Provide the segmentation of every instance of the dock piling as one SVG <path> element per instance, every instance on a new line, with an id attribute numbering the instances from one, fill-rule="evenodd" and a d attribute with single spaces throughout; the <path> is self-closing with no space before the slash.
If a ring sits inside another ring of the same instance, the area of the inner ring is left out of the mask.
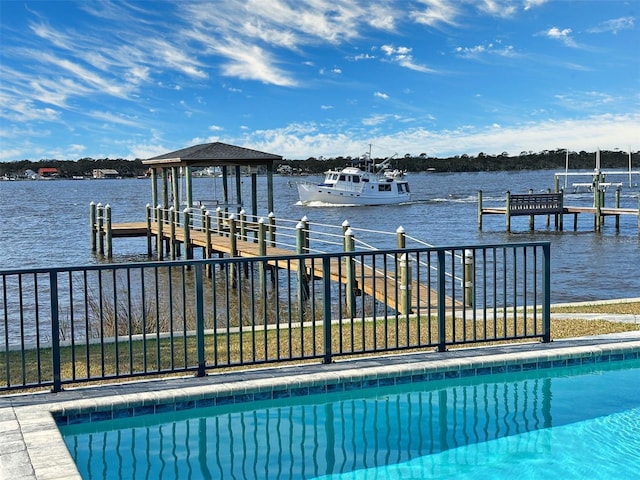
<path id="1" fill-rule="evenodd" d="M 90 242 L 91 252 L 95 252 L 97 248 L 97 239 L 98 231 L 96 225 L 96 206 L 93 201 L 89 203 L 90 223 Z"/>

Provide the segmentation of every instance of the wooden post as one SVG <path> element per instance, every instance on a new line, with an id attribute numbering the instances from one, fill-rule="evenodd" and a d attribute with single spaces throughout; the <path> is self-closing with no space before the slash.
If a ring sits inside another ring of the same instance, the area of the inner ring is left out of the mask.
<path id="1" fill-rule="evenodd" d="M 506 207 L 505 211 L 506 227 L 506 231 L 509 232 L 511 231 L 511 227 L 510 208 L 510 202 L 511 196 L 510 191 L 506 191 Z"/>
<path id="2" fill-rule="evenodd" d="M 563 227 L 564 207 L 564 190 L 560 190 L 560 212 L 556 217 L 556 222 L 557 228 L 561 231 L 563 231 Z"/>
<path id="3" fill-rule="evenodd" d="M 112 258 L 112 225 L 111 212 L 111 208 L 108 203 L 105 207 L 105 220 L 106 240 L 107 258 Z"/>
<path id="4" fill-rule="evenodd" d="M 97 238 L 96 215 L 96 206 L 93 201 L 89 203 L 90 215 L 90 243 L 91 251 L 95 253 L 97 246 Z"/>
<path id="5" fill-rule="evenodd" d="M 104 209 L 101 203 L 98 203 L 96 209 L 97 218 L 98 236 L 98 252 L 103 256 L 105 252 L 104 245 L 104 232 L 103 228 L 104 222 Z"/>
<path id="6" fill-rule="evenodd" d="M 266 256 L 267 251 L 266 240 L 266 231 L 265 220 L 261 217 L 258 221 L 258 226 L 257 233 L 259 256 Z M 259 267 L 259 278 L 260 292 L 265 292 L 266 282 L 266 278 L 267 262 L 260 262 Z M 267 298 L 261 295 L 265 303 Z"/>
<path id="7" fill-rule="evenodd" d="M 400 293 L 399 291 L 400 297 L 399 307 L 400 313 L 407 314 L 412 313 L 411 306 L 411 283 L 412 275 L 410 261 L 410 257 L 406 254 L 402 254 L 400 258 L 399 267 Z"/>
<path id="8" fill-rule="evenodd" d="M 483 194 L 482 190 L 479 190 L 478 193 L 478 213 L 477 211 L 478 217 L 478 229 L 482 231 L 483 223 Z"/>
<path id="9" fill-rule="evenodd" d="M 183 210 L 184 218 L 183 224 L 184 234 L 184 243 L 185 259 L 193 259 L 193 248 L 191 244 L 190 236 L 191 224 L 191 216 L 189 207 L 187 207 Z"/>
<path id="10" fill-rule="evenodd" d="M 241 209 L 238 215 L 239 231 L 239 236 L 240 240 L 246 241 L 247 240 L 246 235 L 246 213 L 244 209 Z"/>
<path id="11" fill-rule="evenodd" d="M 615 195 L 615 208 L 618 209 L 620 208 L 620 193 L 621 191 L 619 186 L 616 190 Z M 620 215 L 616 213 L 615 218 L 615 230 L 619 232 L 620 222 Z"/>
<path id="12" fill-rule="evenodd" d="M 218 235 L 221 236 L 223 235 L 223 224 L 222 211 L 221 207 L 217 207 L 216 210 L 216 227 Z"/>
<path id="13" fill-rule="evenodd" d="M 187 209 L 191 209 L 193 205 L 193 198 L 192 175 L 192 170 L 190 166 L 184 166 L 183 169 L 185 177 L 185 188 L 186 190 L 185 195 L 187 206 L 186 204 Z M 195 219 L 191 218 L 189 219 L 192 221 Z M 191 222 L 189 225 L 191 226 Z"/>
<path id="14" fill-rule="evenodd" d="M 596 189 L 594 193 L 595 212 L 594 221 L 594 231 L 600 231 L 601 223 L 601 203 L 600 205 L 601 197 L 598 183 L 596 183 Z"/>
<path id="15" fill-rule="evenodd" d="M 551 218 L 550 214 L 547 214 L 546 217 L 546 227 L 549 228 L 550 226 L 550 218 Z M 545 193 L 549 194 L 551 193 L 551 189 L 547 189 L 547 192 Z"/>
<path id="16" fill-rule="evenodd" d="M 307 217 L 303 216 L 301 220 L 302 225 L 303 223 L 304 239 L 304 243 L 303 248 L 304 253 L 309 253 L 310 251 L 310 239 L 309 222 Z"/>
<path id="17" fill-rule="evenodd" d="M 236 221 L 235 216 L 233 213 L 228 216 L 229 228 L 230 252 L 230 257 L 236 257 L 237 255 Z M 230 265 L 230 271 L 232 286 L 233 289 L 237 288 L 237 267 L 236 263 L 231 262 Z"/>
<path id="18" fill-rule="evenodd" d="M 148 257 L 152 257 L 152 232 L 151 228 L 152 224 L 152 208 L 150 204 L 146 204 L 146 216 L 147 238 L 147 253 Z"/>
<path id="19" fill-rule="evenodd" d="M 161 205 L 157 205 L 156 210 L 157 228 L 158 228 L 156 244 L 157 254 L 158 259 L 162 261 L 164 253 L 163 236 L 163 230 L 164 222 L 163 213 Z"/>
<path id="20" fill-rule="evenodd" d="M 305 303 L 309 297 L 309 290 L 308 281 L 306 273 L 306 266 L 303 259 L 298 260 L 297 277 L 297 291 L 298 303 L 300 311 L 300 322 L 304 322 Z M 305 253 L 305 247 L 306 243 L 305 236 L 305 225 L 301 220 L 296 226 L 296 251 L 299 255 Z"/>
<path id="21" fill-rule="evenodd" d="M 169 208 L 169 252 L 171 261 L 177 259 L 176 242 L 176 214 L 173 206 Z"/>
<path id="22" fill-rule="evenodd" d="M 206 245 L 203 253 L 205 259 L 211 259 L 211 218 L 208 211 L 205 211 L 203 221 L 204 219 L 205 236 L 206 242 L 205 240 Z M 211 263 L 206 264 L 205 272 L 207 277 L 211 279 L 212 273 Z"/>
<path id="23" fill-rule="evenodd" d="M 402 249 L 406 248 L 406 237 L 404 228 L 401 226 L 399 227 L 398 227 L 396 231 L 397 247 L 398 249 Z"/>
<path id="24" fill-rule="evenodd" d="M 463 260 L 464 264 L 464 295 L 465 307 L 474 307 L 474 253 L 472 249 L 464 249 L 464 256 Z"/>
<path id="25" fill-rule="evenodd" d="M 269 227 L 268 225 L 269 237 L 269 246 L 274 247 L 275 247 L 276 243 L 276 224 L 275 215 L 272 211 L 268 215 Z"/>
<path id="26" fill-rule="evenodd" d="M 156 168 L 150 168 L 150 173 L 152 193 L 152 200 L 151 205 L 157 205 L 158 203 L 158 187 L 157 183 L 158 177 Z"/>
<path id="27" fill-rule="evenodd" d="M 200 208 L 200 227 L 202 232 L 206 231 L 206 218 L 208 214 L 205 205 L 201 205 Z"/>
<path id="28" fill-rule="evenodd" d="M 535 224 L 535 215 L 531 214 L 530 216 L 529 214 L 529 230 L 532 231 L 534 230 Z M 531 189 L 529 189 L 529 195 L 531 195 L 533 194 L 533 190 Z"/>
<path id="29" fill-rule="evenodd" d="M 242 190 L 241 186 L 242 182 L 241 175 L 241 169 L 240 165 L 235 165 L 235 172 L 236 194 L 237 206 L 236 211 L 239 212 L 242 207 L 243 203 L 242 196 Z"/>
<path id="30" fill-rule="evenodd" d="M 355 313 L 356 301 L 355 301 L 357 285 L 355 277 L 355 267 L 353 258 L 346 256 L 345 261 L 346 289 L 345 293 L 347 310 L 349 313 L 350 318 L 355 318 Z M 347 228 L 344 233 L 344 252 L 353 252 L 355 249 L 355 245 L 353 232 L 351 228 Z"/>

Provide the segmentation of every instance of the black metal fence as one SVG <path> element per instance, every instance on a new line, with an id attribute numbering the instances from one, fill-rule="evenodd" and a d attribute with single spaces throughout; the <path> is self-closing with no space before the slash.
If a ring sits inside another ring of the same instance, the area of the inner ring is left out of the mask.
<path id="1" fill-rule="evenodd" d="M 423 248 L 340 253 L 98 265 L 78 267 L 0 271 L 0 391 L 47 386 L 58 392 L 64 384 L 191 371 L 202 377 L 208 370 L 287 362 L 320 361 L 329 363 L 337 357 L 430 348 L 443 351 L 452 346 L 496 341 L 538 338 L 550 342 L 550 244 L 545 242 L 513 244 Z"/>

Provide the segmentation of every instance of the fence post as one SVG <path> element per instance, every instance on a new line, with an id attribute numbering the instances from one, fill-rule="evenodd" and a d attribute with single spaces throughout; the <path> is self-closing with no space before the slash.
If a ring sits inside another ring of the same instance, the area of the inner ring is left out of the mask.
<path id="1" fill-rule="evenodd" d="M 197 351 L 198 363 L 197 376 L 201 377 L 205 376 L 206 359 L 205 358 L 205 336 L 204 313 L 203 274 L 203 268 L 202 263 L 197 263 L 195 266 L 195 283 L 196 305 L 196 317 L 197 339 Z"/>
<path id="2" fill-rule="evenodd" d="M 57 272 L 49 271 L 50 295 L 51 317 L 51 333 L 52 353 L 53 383 L 52 392 L 58 392 L 62 391 L 61 382 L 60 335 L 59 316 L 58 293 Z"/>
<path id="3" fill-rule="evenodd" d="M 465 249 L 463 263 L 464 261 L 464 291 L 465 307 L 474 307 L 474 251 L 471 249 Z"/>
<path id="4" fill-rule="evenodd" d="M 89 205 L 90 213 L 90 230 L 91 234 L 90 241 L 91 251 L 95 253 L 97 245 L 96 235 L 97 237 L 96 218 L 96 207 L 93 201 Z"/>
<path id="5" fill-rule="evenodd" d="M 200 226 L 202 231 L 205 231 L 206 225 L 205 226 L 206 221 L 206 217 L 208 213 L 204 204 L 200 206 Z"/>
<path id="6" fill-rule="evenodd" d="M 328 364 L 332 363 L 332 334 L 331 307 L 332 303 L 331 298 L 331 265 L 329 256 L 324 256 L 322 260 L 323 276 L 322 274 L 323 281 L 324 315 L 323 322 L 324 352 L 323 363 Z"/>
<path id="7" fill-rule="evenodd" d="M 551 251 L 549 242 L 542 245 L 543 251 L 543 283 L 544 299 L 542 316 L 543 314 L 543 326 L 544 330 L 543 335 L 543 342 L 547 343 L 551 341 L 550 301 L 551 283 L 550 279 L 551 273 L 550 251 Z"/>
<path id="8" fill-rule="evenodd" d="M 446 279 L 445 274 L 446 270 L 445 257 L 445 252 L 442 248 L 437 251 L 437 318 L 438 328 L 438 345 L 437 349 L 440 353 L 446 351 L 446 310 L 445 306 L 446 298 L 445 283 Z"/>

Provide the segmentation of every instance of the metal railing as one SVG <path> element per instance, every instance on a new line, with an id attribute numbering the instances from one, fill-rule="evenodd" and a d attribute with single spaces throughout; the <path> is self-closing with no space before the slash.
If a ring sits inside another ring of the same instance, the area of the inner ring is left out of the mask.
<path id="1" fill-rule="evenodd" d="M 321 361 L 328 364 L 338 357 L 431 348 L 443 351 L 452 346 L 509 340 L 535 339 L 550 341 L 550 245 L 546 242 L 385 250 L 118 264 L 0 271 L 0 391 L 46 386 L 57 392 L 66 384 L 185 372 L 203 376 L 209 370 L 288 362 Z"/>

